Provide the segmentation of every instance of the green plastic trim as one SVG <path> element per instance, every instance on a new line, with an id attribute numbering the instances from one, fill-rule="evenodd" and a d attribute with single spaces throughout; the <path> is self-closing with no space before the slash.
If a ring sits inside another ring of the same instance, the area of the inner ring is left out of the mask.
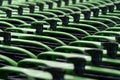
<path id="1" fill-rule="evenodd" d="M 101 25 L 101 27 L 106 28 L 107 28 L 109 27 L 105 24 L 101 22 L 92 20 L 81 20 L 80 22 L 85 24 L 94 25 L 94 24 Z M 96 27 L 97 29 L 97 26 L 93 26 Z"/>
<path id="2" fill-rule="evenodd" d="M 36 17 L 40 18 L 47 19 L 47 17 L 43 15 L 36 14 L 28 13 L 30 14 L 26 14 L 22 15 L 25 16 L 34 17 L 32 18 Z"/>
<path id="3" fill-rule="evenodd" d="M 0 73 L 3 73 L 1 74 L 0 74 L 0 78 L 4 78 L 2 79 L 6 78 L 9 74 L 10 73 L 20 73 L 24 74 L 27 78 L 31 80 L 31 79 L 35 79 L 35 78 L 39 79 L 52 80 L 52 75 L 50 73 L 42 71 L 38 70 L 40 71 L 35 70 L 22 68 L 9 66 L 4 67 L 0 68 Z M 7 73 L 8 75 L 6 75 Z M 37 75 L 36 76 L 36 74 L 37 74 Z"/>
<path id="4" fill-rule="evenodd" d="M 110 64 L 112 66 L 118 67 L 119 63 L 120 65 L 119 59 L 115 59 L 105 58 L 103 56 L 102 61 L 104 64 Z"/>
<path id="5" fill-rule="evenodd" d="M 39 11 L 41 12 L 36 12 L 36 14 L 48 15 L 50 15 L 48 14 L 55 16 L 53 17 L 57 17 L 57 15 L 53 13 L 49 12 Z"/>
<path id="6" fill-rule="evenodd" d="M 28 16 L 22 16 L 14 15 L 10 18 L 17 18 L 15 19 L 25 20 L 23 19 L 27 20 L 25 19 L 33 21 L 38 21 L 36 19 Z"/>
<path id="7" fill-rule="evenodd" d="M 71 49 L 72 50 L 73 48 L 73 51 L 79 50 L 83 50 L 83 51 L 79 51 L 79 52 L 84 53 L 85 48 L 86 49 L 102 49 L 103 53 L 103 56 L 106 57 L 107 57 L 107 50 L 104 49 L 102 44 L 100 43 L 102 42 L 89 41 L 88 42 L 89 45 L 95 45 L 99 47 L 97 48 L 93 48 L 85 46 L 75 46 L 77 45 L 73 46 L 74 45 L 74 41 L 72 47 L 71 45 L 69 46 L 61 46 L 56 48 L 55 50 L 57 51 L 61 50 L 59 51 L 64 51 L 69 52 L 69 50 L 67 50 L 67 48 Z M 119 48 L 119 49 L 117 53 L 117 57 L 119 57 L 120 55 L 120 51 L 119 53 L 120 48 L 120 44 L 118 48 Z M 78 43 L 79 45 L 79 41 L 81 43 L 79 40 Z M 64 50 L 61 49 L 64 48 Z M 87 40 L 86 43 L 87 45 Z M 76 40 L 75 42 L 77 42 Z M 83 43 L 84 45 L 84 42 Z M 66 51 L 65 49 L 66 48 Z M 75 48 L 76 48 L 76 49 L 75 50 Z"/>
<path id="8" fill-rule="evenodd" d="M 6 56 L 2 55 L 0 55 L 0 60 L 2 60 L 6 62 L 10 65 L 13 66 L 17 66 L 17 62 L 10 58 Z"/>
<path id="9" fill-rule="evenodd" d="M 115 26 L 118 24 L 114 21 L 110 19 L 104 17 L 103 19 L 100 15 L 100 17 L 91 17 L 91 20 L 99 21 L 107 25 L 108 23 L 112 24 L 111 23 Z M 107 16 L 106 15 L 106 17 L 107 17 Z M 114 16 L 113 15 L 113 17 L 114 17 Z M 107 22 L 107 23 L 106 24 L 106 22 Z M 112 25 L 112 27 L 113 27 L 113 26 Z"/>
<path id="10" fill-rule="evenodd" d="M 47 51 L 52 51 L 52 49 L 46 45 L 40 42 L 27 40 L 17 39 L 12 39 L 11 42 L 11 44 L 19 44 L 23 43 L 24 44 L 28 44 L 29 45 L 30 44 L 41 47 L 45 48 Z"/>
<path id="11" fill-rule="evenodd" d="M 62 8 L 67 8 L 72 10 L 73 9 L 77 9 L 75 10 L 81 11 L 81 9 L 77 7 L 65 6 Z"/>
<path id="12" fill-rule="evenodd" d="M 8 66 L 0 68 L 0 73 L 3 73 L 1 74 L 0 74 L 0 78 L 4 79 L 5 78 L 9 75 L 9 71 L 11 73 L 21 73 L 25 75 L 27 79 L 28 78 L 30 80 L 34 80 L 35 79 L 42 80 L 40 79 L 45 80 L 53 80 L 53 78 L 51 74 L 51 73 L 39 70 L 40 71 L 36 70 L 23 68 L 17 67 Z M 65 75 L 64 78 L 66 80 L 95 80 L 93 79 L 87 78 L 74 76 L 70 75 Z"/>
<path id="13" fill-rule="evenodd" d="M 101 15 L 98 17 L 105 18 L 111 19 L 114 24 L 115 24 L 115 22 L 118 23 L 116 22 L 120 20 L 120 18 L 116 16 L 105 15 Z M 116 24 L 116 25 L 117 25 L 118 24 Z"/>
<path id="14" fill-rule="evenodd" d="M 70 6 L 73 7 L 77 7 L 81 9 L 80 7 L 81 7 L 87 10 L 91 10 L 86 6 L 85 5 L 81 5 L 77 4 L 79 5 L 74 4 Z"/>
<path id="15" fill-rule="evenodd" d="M 38 41 L 44 40 L 51 41 L 58 43 L 62 46 L 63 45 L 67 45 L 62 41 L 53 37 L 51 37 L 39 35 L 26 34 L 16 33 L 11 33 L 11 36 L 14 37 L 18 37 L 19 39 L 32 40 L 36 41 L 37 38 L 37 42 Z"/>
<path id="16" fill-rule="evenodd" d="M 64 12 L 65 11 L 69 11 L 70 13 L 74 13 L 74 11 L 70 9 L 62 7 L 60 8 L 55 8 L 52 10 L 59 10 Z"/>
<path id="17" fill-rule="evenodd" d="M 71 34 L 64 32 L 52 31 L 47 31 L 47 30 L 43 32 L 43 35 L 46 34 L 50 35 L 48 34 L 52 35 L 56 34 L 57 35 L 61 35 L 66 36 L 71 38 L 72 39 L 77 40 L 79 39 Z"/>
<path id="18" fill-rule="evenodd" d="M 79 34 L 80 33 L 87 35 L 85 36 L 91 35 L 89 33 L 84 30 L 76 28 L 63 26 L 56 26 L 58 27 L 54 30 L 57 31 L 66 32 L 70 33 L 72 31 Z M 17 27 L 24 28 L 29 28 L 36 29 L 33 27 L 29 24 L 24 24 Z M 50 26 L 45 22 L 42 23 L 45 24 L 44 27 L 45 31 L 46 30 L 50 29 Z"/>
<path id="19" fill-rule="evenodd" d="M 65 15 L 67 14 L 62 11 L 58 10 L 54 10 L 50 9 L 52 10 L 43 10 L 46 12 L 50 12 L 55 14 L 56 13 L 63 14 L 61 15 Z"/>
<path id="20" fill-rule="evenodd" d="M 76 53 L 85 55 L 89 55 L 90 57 L 90 54 L 86 53 L 85 50 L 96 49 L 94 48 L 82 47 L 68 46 L 61 46 L 56 48 L 55 47 L 54 51 L 59 52 L 63 52 L 71 54 Z M 103 52 L 103 57 L 107 57 L 107 53 L 106 50 L 102 50 Z"/>
<path id="21" fill-rule="evenodd" d="M 95 35 L 106 36 L 120 36 L 120 32 L 110 31 L 102 31 L 100 32 L 96 32 Z"/>
<path id="22" fill-rule="evenodd" d="M 15 28 L 15 26 L 9 23 L 4 21 L 0 21 L 0 25 L 6 25 L 8 27 Z"/>
<path id="23" fill-rule="evenodd" d="M 48 55 L 51 59 L 52 60 L 56 61 L 57 58 L 62 58 L 66 59 L 73 58 L 84 58 L 87 62 L 86 63 L 90 65 L 91 65 L 91 58 L 92 57 L 81 54 L 72 54 L 68 53 L 56 52 L 43 52 L 39 54 L 38 55 L 38 59 L 47 59 Z"/>
<path id="24" fill-rule="evenodd" d="M 116 42 L 116 41 L 115 37 L 102 36 L 93 35 L 91 36 L 87 36 L 82 39 L 83 40 L 95 41 L 99 41 L 98 40 L 105 42 L 103 41 L 112 42 Z"/>
<path id="25" fill-rule="evenodd" d="M 73 74 L 74 69 L 74 65 L 70 63 L 66 63 L 54 61 L 51 61 L 39 59 L 25 59 L 18 62 L 18 67 L 30 68 L 29 64 L 30 65 L 35 65 L 35 67 L 42 66 L 50 67 L 61 68 L 65 70 L 66 70 L 67 74 Z"/>
<path id="26" fill-rule="evenodd" d="M 120 17 L 120 14 L 118 13 L 107 13 L 107 15 L 111 16 L 115 16 Z"/>
<path id="27" fill-rule="evenodd" d="M 89 31 L 89 29 L 97 32 L 100 30 L 95 27 L 87 24 L 77 23 L 79 24 L 72 23 L 68 23 L 70 24 L 65 27 L 72 27 L 79 28 L 84 30 L 88 29 Z"/>
<path id="28" fill-rule="evenodd" d="M 110 28 L 109 28 L 105 31 L 110 31 L 119 32 L 120 30 L 119 24 L 118 26 Z"/>
<path id="29" fill-rule="evenodd" d="M 55 47 L 54 51 L 59 52 L 63 52 L 72 54 L 72 51 L 74 54 L 74 51 L 78 51 L 78 53 L 82 54 L 86 53 L 84 51 L 85 49 L 89 49 L 90 48 L 80 47 L 68 46 L 61 46 L 56 48 Z"/>
<path id="30" fill-rule="evenodd" d="M 78 40 L 78 38 L 70 34 L 69 33 L 56 31 L 44 30 L 42 34 L 40 35 L 46 35 L 44 36 L 48 35 L 46 36 L 53 35 L 61 35 L 69 37 L 75 40 Z M 12 30 L 13 32 L 13 29 L 15 33 L 16 32 L 19 30 L 23 32 L 24 33 L 30 33 L 28 32 L 35 34 L 35 31 L 37 30 L 33 29 L 21 28 L 7 28 L 6 31 L 11 31 Z"/>
<path id="31" fill-rule="evenodd" d="M 18 19 L 6 18 L 0 18 L 0 21 L 4 21 L 10 23 L 11 22 L 23 24 L 25 24 L 27 23 L 23 21 Z"/>
<path id="32" fill-rule="evenodd" d="M 89 33 L 84 30 L 72 27 L 67 27 L 59 26 L 61 27 L 57 26 L 57 29 L 55 30 L 59 31 L 63 32 L 61 31 L 65 32 L 69 31 L 67 32 L 71 31 L 79 34 L 80 33 L 82 33 L 86 35 L 86 36 L 91 35 Z"/>
<path id="33" fill-rule="evenodd" d="M 96 48 L 102 49 L 103 48 L 100 42 L 90 41 L 80 40 L 78 41 L 74 41 L 69 44 L 71 46 L 84 47 L 90 47 L 88 46 L 92 47 L 91 46 L 93 47 L 93 45 L 95 49 Z"/>
<path id="34" fill-rule="evenodd" d="M 90 73 L 99 74 L 97 75 L 101 74 L 105 76 L 105 75 L 108 76 L 120 77 L 120 74 L 118 70 L 105 68 L 98 67 L 90 66 L 86 66 L 86 72 L 92 72 Z"/>
<path id="35" fill-rule="evenodd" d="M 32 53 L 22 48 L 10 46 L 0 45 L 0 49 L 2 49 L 7 50 L 20 52 L 20 53 L 28 55 L 30 58 L 36 58 L 36 56 Z"/>

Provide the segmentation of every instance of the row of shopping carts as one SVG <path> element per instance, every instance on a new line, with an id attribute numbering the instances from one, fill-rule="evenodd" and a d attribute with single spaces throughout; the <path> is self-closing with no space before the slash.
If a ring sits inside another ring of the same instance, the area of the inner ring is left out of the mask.
<path id="1" fill-rule="evenodd" d="M 120 80 L 120 67 L 119 69 L 120 63 L 120 25 L 120 0 L 0 0 L 0 80 Z"/>

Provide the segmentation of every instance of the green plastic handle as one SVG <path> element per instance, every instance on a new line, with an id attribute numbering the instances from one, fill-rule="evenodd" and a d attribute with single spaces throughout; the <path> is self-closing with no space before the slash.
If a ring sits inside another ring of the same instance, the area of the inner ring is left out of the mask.
<path id="1" fill-rule="evenodd" d="M 40 71 L 36 70 L 28 69 L 16 67 L 8 66 L 0 68 L 0 73 L 3 73 L 1 74 L 0 74 L 0 78 L 4 78 L 3 79 L 8 77 L 9 74 L 10 73 L 16 73 L 20 74 L 21 73 L 25 75 L 27 77 L 25 78 L 32 79 L 36 79 L 34 78 L 48 80 L 52 80 L 52 75 L 50 73 L 42 71 L 38 70 Z M 6 75 L 7 73 L 8 75 Z M 36 76 L 36 74 L 37 74 L 37 75 Z"/>
<path id="2" fill-rule="evenodd" d="M 39 35 L 25 34 L 15 33 L 11 33 L 11 36 L 16 37 L 18 37 L 20 39 L 29 40 L 38 41 L 42 41 L 42 40 L 46 41 L 55 42 L 62 46 L 67 44 L 64 43 L 64 42 L 58 39 L 51 37 Z"/>
<path id="3" fill-rule="evenodd" d="M 93 35 L 91 36 L 87 36 L 82 39 L 85 40 L 94 41 L 103 42 L 116 42 L 116 41 L 115 37 L 102 36 Z"/>
<path id="4" fill-rule="evenodd" d="M 86 60 L 88 65 L 89 63 L 91 66 L 91 57 L 89 56 L 84 55 L 80 54 L 82 55 L 78 54 L 72 54 L 59 52 L 44 52 L 39 54 L 38 55 L 38 59 L 47 59 L 48 55 L 51 59 L 51 60 L 55 60 L 54 61 L 59 58 L 65 59 L 76 58 L 80 58 L 81 59 L 82 58 Z"/>
<path id="5" fill-rule="evenodd" d="M 90 41 L 80 40 L 78 41 L 74 41 L 69 44 L 71 46 L 84 47 L 91 47 L 92 45 L 92 48 L 97 48 L 102 49 L 103 48 L 100 42 Z"/>
<path id="6" fill-rule="evenodd" d="M 17 66 L 17 62 L 10 58 L 6 56 L 2 55 L 0 55 L 0 60 L 4 61 L 5 62 L 9 65 L 13 66 Z"/>

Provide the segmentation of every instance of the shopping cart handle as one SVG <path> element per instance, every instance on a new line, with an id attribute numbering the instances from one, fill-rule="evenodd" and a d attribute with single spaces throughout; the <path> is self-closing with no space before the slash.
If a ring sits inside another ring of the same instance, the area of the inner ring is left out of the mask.
<path id="1" fill-rule="evenodd" d="M 30 13 L 34 13 L 35 9 L 35 4 L 29 4 L 30 12 Z"/>
<path id="2" fill-rule="evenodd" d="M 25 8 L 29 8 L 30 9 L 30 13 L 34 13 L 35 9 L 35 4 L 30 4 L 26 5 L 19 5 L 18 12 L 19 15 L 22 15 L 23 13 L 23 9 Z"/>
<path id="3" fill-rule="evenodd" d="M 7 32 L 0 32 L 0 36 L 3 37 L 3 43 L 2 44 L 6 45 L 10 45 L 11 39 L 11 33 Z"/>
<path id="4" fill-rule="evenodd" d="M 102 7 L 100 7 L 101 10 L 103 15 L 106 15 L 107 14 L 107 10 L 108 10 L 106 6 Z"/>
<path id="5" fill-rule="evenodd" d="M 51 0 L 57 3 L 57 7 L 61 7 L 62 0 Z"/>
<path id="6" fill-rule="evenodd" d="M 31 24 L 34 28 L 35 26 L 36 32 L 37 36 L 38 35 L 42 33 L 43 31 L 43 23 L 41 22 L 34 22 Z"/>
<path id="7" fill-rule="evenodd" d="M 18 15 L 22 15 L 23 13 L 23 8 L 28 7 L 28 6 L 23 5 L 19 5 L 18 11 Z"/>
<path id="8" fill-rule="evenodd" d="M 74 57 L 76 58 L 68 58 L 67 61 L 74 64 L 74 67 L 75 75 L 81 76 L 83 74 L 85 70 L 86 60 L 82 58 L 78 58 Z"/>
<path id="9" fill-rule="evenodd" d="M 98 17 L 99 13 L 99 8 L 93 8 L 95 7 L 91 8 L 91 11 L 93 11 L 93 15 L 94 17 Z"/>
<path id="10" fill-rule="evenodd" d="M 11 4 L 12 2 L 12 0 L 8 0 L 8 4 Z"/>
<path id="11" fill-rule="evenodd" d="M 86 10 L 82 10 L 82 12 L 84 15 L 84 19 L 88 20 L 89 18 L 90 20 L 91 12 L 92 11 Z"/>
<path id="12" fill-rule="evenodd" d="M 103 47 L 107 50 L 107 53 L 108 57 L 112 58 L 116 58 L 117 53 L 118 49 L 118 43 L 116 42 L 104 42 L 102 43 Z"/>
<path id="13" fill-rule="evenodd" d="M 72 4 L 76 4 L 76 0 L 72 0 Z"/>
<path id="14" fill-rule="evenodd" d="M 116 4 L 116 9 L 119 10 L 120 10 L 120 2 L 114 2 L 115 6 Z"/>
<path id="15" fill-rule="evenodd" d="M 39 11 L 43 11 L 44 7 L 44 3 L 42 2 L 36 2 L 36 4 L 39 8 Z"/>
<path id="16" fill-rule="evenodd" d="M 64 80 L 65 70 L 63 69 L 50 67 L 44 70 L 47 71 L 51 73 L 53 77 L 53 80 Z"/>
<path id="17" fill-rule="evenodd" d="M 62 15 L 57 17 L 62 20 L 62 25 L 64 26 L 68 25 L 69 21 L 69 16 L 65 15 Z"/>
<path id="18" fill-rule="evenodd" d="M 52 9 L 53 7 L 53 2 L 47 1 L 45 1 L 47 2 L 45 3 L 49 5 L 49 9 Z"/>
<path id="19" fill-rule="evenodd" d="M 109 8 L 109 12 L 114 12 L 114 5 L 109 5 L 108 8 Z"/>
<path id="20" fill-rule="evenodd" d="M 49 18 L 51 19 L 46 19 L 44 20 L 50 24 L 50 29 L 55 30 L 56 29 L 58 20 L 57 20 L 53 18 Z"/>
<path id="21" fill-rule="evenodd" d="M 70 14 L 73 18 L 75 23 L 79 23 L 80 19 L 80 12 L 78 13 L 77 11 L 76 13 L 72 13 Z"/>
<path id="22" fill-rule="evenodd" d="M 12 16 L 12 12 L 11 8 L 5 7 L 1 7 L 0 10 L 5 12 L 6 13 L 6 17 L 11 17 Z"/>
<path id="23" fill-rule="evenodd" d="M 115 37 L 117 42 L 120 43 L 120 36 L 117 36 Z"/>
<path id="24" fill-rule="evenodd" d="M 69 4 L 69 0 L 62 0 L 64 1 L 66 6 L 70 5 Z"/>
<path id="25" fill-rule="evenodd" d="M 91 54 L 92 60 L 92 64 L 96 66 L 99 66 L 100 65 L 102 61 L 103 51 L 100 49 L 89 49 L 84 51 L 89 54 L 90 56 Z"/>

